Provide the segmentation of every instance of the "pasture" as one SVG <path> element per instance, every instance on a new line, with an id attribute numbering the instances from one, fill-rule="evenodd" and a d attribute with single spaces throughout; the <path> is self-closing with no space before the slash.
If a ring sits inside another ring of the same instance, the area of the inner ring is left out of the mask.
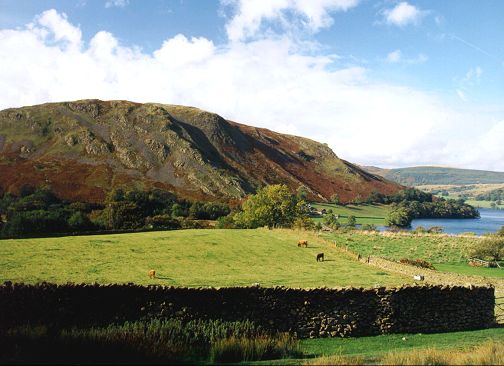
<path id="1" fill-rule="evenodd" d="M 375 361 L 390 352 L 400 352 L 432 348 L 442 350 L 458 348 L 457 349 L 476 346 L 486 341 L 504 341 L 504 328 L 493 328 L 483 330 L 430 334 L 408 334 L 410 335 L 398 334 L 384 335 L 369 337 L 347 338 L 330 338 L 308 339 L 300 341 L 304 353 L 316 357 L 329 356 L 360 357 L 369 362 Z"/>
<path id="2" fill-rule="evenodd" d="M 343 206 L 330 203 L 312 203 L 312 206 L 320 210 L 325 209 L 327 210 L 332 209 L 334 214 L 339 215 L 339 222 L 346 225 L 348 216 L 353 215 L 356 219 L 356 224 L 364 224 L 385 225 L 385 218 L 390 210 L 390 205 L 374 204 L 349 205 Z M 321 221 L 323 218 L 314 218 L 315 221 Z"/>
<path id="3" fill-rule="evenodd" d="M 348 233 L 336 232 L 321 235 L 325 238 L 334 242 L 341 247 L 345 247 L 364 256 L 378 256 L 394 260 L 398 260 L 402 258 L 417 259 L 422 259 L 434 263 L 459 262 L 467 260 L 469 248 L 481 239 L 477 237 L 466 236 L 430 235 L 418 235 L 406 233 L 402 234 L 386 233 L 364 233 L 357 231 L 353 231 Z"/>
<path id="4" fill-rule="evenodd" d="M 352 257 L 310 233 L 287 230 L 232 230 L 187 230 L 49 238 L 0 240 L 0 281 L 35 283 L 44 281 L 56 283 L 133 283 L 145 285 L 151 284 L 196 287 L 248 286 L 259 282 L 262 286 L 315 287 L 342 287 L 346 286 L 363 287 L 378 285 L 390 286 L 413 282 L 408 278 L 385 272 L 358 262 Z M 298 239 L 308 239 L 308 248 L 298 248 Z M 316 262 L 316 255 L 322 251 L 325 255 L 325 262 Z M 150 279 L 147 272 L 152 269 L 156 271 L 156 279 Z"/>

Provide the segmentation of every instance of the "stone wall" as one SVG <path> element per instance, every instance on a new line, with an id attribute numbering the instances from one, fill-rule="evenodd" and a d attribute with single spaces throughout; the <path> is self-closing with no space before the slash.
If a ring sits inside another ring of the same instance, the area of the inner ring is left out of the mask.
<path id="1" fill-rule="evenodd" d="M 470 287 L 411 286 L 394 289 L 377 288 L 371 289 L 352 288 L 336 289 L 306 289 L 247 287 L 225 288 L 178 288 L 174 287 L 125 285 L 58 285 L 50 284 L 28 285 L 6 283 L 0 286 L 0 329 L 25 324 L 47 324 L 59 327 L 84 326 L 101 326 L 113 323 L 155 318 L 206 319 L 219 319 L 232 321 L 248 319 L 268 329 L 294 332 L 300 337 L 336 337 L 372 335 L 390 333 L 437 332 L 484 328 L 494 325 L 494 289 L 490 287 Z"/>

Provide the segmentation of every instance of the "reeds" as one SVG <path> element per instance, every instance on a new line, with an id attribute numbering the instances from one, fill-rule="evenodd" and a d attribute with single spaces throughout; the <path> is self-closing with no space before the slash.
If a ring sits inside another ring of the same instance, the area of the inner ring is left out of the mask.
<path id="1" fill-rule="evenodd" d="M 237 322 L 227 322 L 219 320 L 197 320 L 186 322 L 172 320 L 155 320 L 147 322 L 128 322 L 121 325 L 111 325 L 106 327 L 84 328 L 54 329 L 44 326 L 33 327 L 25 326 L 0 333 L 0 342 L 3 346 L 0 352 L 0 364 L 11 363 L 119 363 L 123 364 L 146 363 L 191 363 L 199 361 L 231 362 L 276 359 L 300 354 L 297 340 L 286 334 L 279 334 L 266 332 L 249 321 Z"/>

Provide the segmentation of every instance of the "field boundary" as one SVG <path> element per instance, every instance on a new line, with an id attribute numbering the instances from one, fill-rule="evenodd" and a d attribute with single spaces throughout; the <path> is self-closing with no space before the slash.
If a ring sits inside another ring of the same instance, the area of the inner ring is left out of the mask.
<path id="1" fill-rule="evenodd" d="M 398 288 L 379 288 L 302 289 L 279 287 L 270 288 L 265 287 L 187 288 L 177 287 L 126 285 L 71 284 L 59 285 L 44 283 L 36 285 L 6 283 L 0 286 L 0 330 L 25 325 L 48 325 L 64 328 L 79 326 L 101 326 L 128 321 L 163 319 L 179 319 L 183 321 L 217 319 L 225 321 L 251 321 L 264 328 L 273 331 L 294 333 L 300 338 L 363 336 L 397 333 L 426 333 L 481 329 L 495 325 L 495 296 L 493 287 L 459 286 L 405 286 Z"/>

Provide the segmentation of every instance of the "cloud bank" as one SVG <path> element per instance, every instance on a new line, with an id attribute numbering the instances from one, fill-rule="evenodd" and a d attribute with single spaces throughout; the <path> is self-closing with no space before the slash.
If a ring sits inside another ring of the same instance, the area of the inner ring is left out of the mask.
<path id="1" fill-rule="evenodd" d="M 83 41 L 81 30 L 63 14 L 53 10 L 45 11 L 24 28 L 0 30 L 0 56 L 3 61 L 0 70 L 0 108 L 87 98 L 116 99 L 190 105 L 216 112 L 229 119 L 282 132 L 300 135 L 328 143 L 339 156 L 353 162 L 390 167 L 423 164 L 439 164 L 504 170 L 501 142 L 504 137 L 504 121 L 481 121 L 475 129 L 471 113 L 460 113 L 445 106 L 437 96 L 407 87 L 372 81 L 367 69 L 356 66 L 342 67 L 332 56 L 307 54 L 300 51 L 299 42 L 278 32 L 270 37 L 254 26 L 273 15 L 289 10 L 301 13 L 301 18 L 313 29 L 324 26 L 330 11 L 344 11 L 355 5 L 357 1 L 317 1 L 318 6 L 309 7 L 307 1 L 272 1 L 272 12 L 257 9 L 259 15 L 240 20 L 245 11 L 245 1 L 236 2 L 236 13 L 228 21 L 229 42 L 220 46 L 203 37 L 188 38 L 181 34 L 164 41 L 155 52 L 146 53 L 135 47 L 122 46 L 114 35 L 106 31 L 97 32 L 88 43 Z"/>

